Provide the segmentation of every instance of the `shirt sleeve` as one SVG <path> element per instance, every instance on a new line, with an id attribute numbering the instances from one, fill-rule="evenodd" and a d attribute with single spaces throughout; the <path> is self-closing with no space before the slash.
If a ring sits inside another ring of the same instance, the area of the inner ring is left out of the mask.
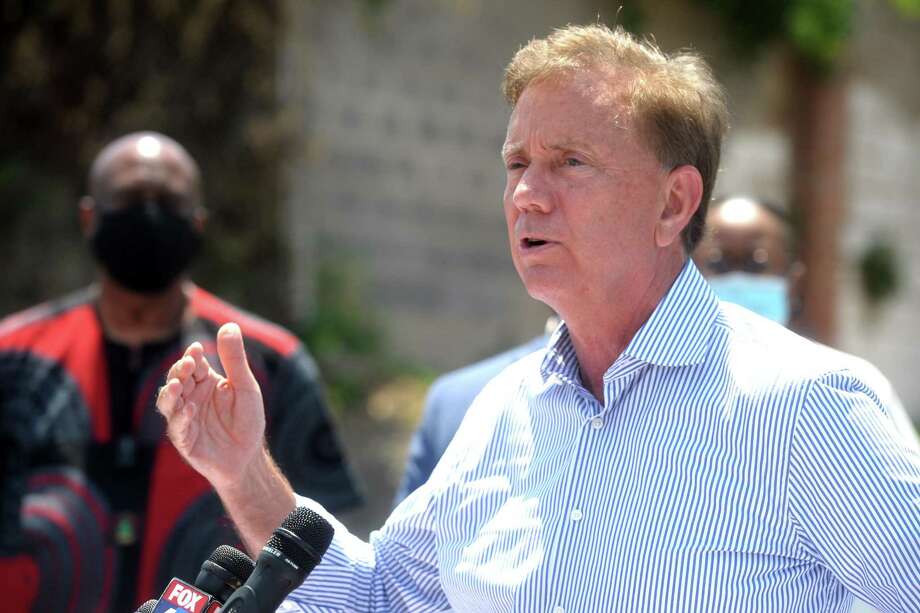
<path id="1" fill-rule="evenodd" d="M 302 348 L 282 360 L 271 382 L 270 393 L 266 400 L 267 423 L 266 436 L 271 453 L 297 493 L 308 496 L 336 513 L 360 505 L 361 498 L 325 402 L 318 371 L 312 359 Z"/>
<path id="2" fill-rule="evenodd" d="M 335 530 L 335 535 L 321 562 L 308 577 L 289 597 L 291 608 L 314 613 L 375 612 L 431 612 L 452 610 L 440 586 L 435 540 L 433 501 L 429 486 L 424 485 L 397 507 L 382 529 L 371 534 L 369 542 L 364 542 L 353 535 L 325 509 L 315 501 L 298 496 L 296 504 L 312 509 L 330 521 Z"/>
<path id="3" fill-rule="evenodd" d="M 827 375 L 813 384 L 797 418 L 790 450 L 788 503 L 791 516 L 799 531 L 799 541 L 808 556 L 831 571 L 852 593 L 886 611 L 920 611 L 920 455 L 911 441 L 900 432 L 887 407 L 862 380 L 846 371 Z"/>

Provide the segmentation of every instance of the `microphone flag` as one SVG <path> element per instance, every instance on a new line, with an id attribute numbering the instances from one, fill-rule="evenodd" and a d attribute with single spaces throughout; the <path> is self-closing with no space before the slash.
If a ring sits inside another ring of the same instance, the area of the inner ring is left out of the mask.
<path id="1" fill-rule="evenodd" d="M 222 603 L 192 585 L 174 577 L 167 586 L 154 608 L 153 613 L 215 613 L 220 607 Z"/>

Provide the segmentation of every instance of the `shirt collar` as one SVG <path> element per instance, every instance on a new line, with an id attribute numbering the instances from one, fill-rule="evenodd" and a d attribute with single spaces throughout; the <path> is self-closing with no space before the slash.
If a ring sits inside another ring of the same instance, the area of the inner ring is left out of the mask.
<path id="1" fill-rule="evenodd" d="M 692 261 L 688 259 L 669 290 L 660 301 L 650 316 L 633 337 L 617 362 L 625 357 L 633 361 L 662 366 L 686 366 L 700 363 L 705 357 L 713 324 L 718 312 L 718 300 Z M 572 381 L 579 381 L 577 358 L 564 321 L 551 336 L 541 369 L 545 375 L 555 374 Z"/>

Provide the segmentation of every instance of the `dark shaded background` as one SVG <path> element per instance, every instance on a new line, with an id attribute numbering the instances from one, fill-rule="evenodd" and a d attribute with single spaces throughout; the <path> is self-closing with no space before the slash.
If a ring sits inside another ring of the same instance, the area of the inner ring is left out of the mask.
<path id="1" fill-rule="evenodd" d="M 134 130 L 151 129 L 170 135 L 183 143 L 202 167 L 206 203 L 210 213 L 205 250 L 194 276 L 207 288 L 268 317 L 289 323 L 285 297 L 286 264 L 284 250 L 277 238 L 279 219 L 278 167 L 285 149 L 284 122 L 276 99 L 276 47 L 282 18 L 279 0 L 238 0 L 187 2 L 160 0 L 129 2 L 99 0 L 49 1 L 3 0 L 0 39 L 0 194 L 5 220 L 0 227 L 0 254 L 5 270 L 0 293 L 0 312 L 5 314 L 82 286 L 92 279 L 92 261 L 82 244 L 77 221 L 77 199 L 84 193 L 86 172 L 96 152 L 112 138 Z"/>

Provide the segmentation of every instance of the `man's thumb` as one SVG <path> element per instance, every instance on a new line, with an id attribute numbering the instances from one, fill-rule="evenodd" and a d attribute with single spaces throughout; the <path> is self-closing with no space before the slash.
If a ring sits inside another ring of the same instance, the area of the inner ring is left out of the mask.
<path id="1" fill-rule="evenodd" d="M 217 336 L 217 350 L 225 373 L 233 387 L 239 390 L 248 389 L 256 389 L 258 386 L 247 361 L 241 330 L 237 324 L 231 322 L 223 325 L 219 330 Z"/>

